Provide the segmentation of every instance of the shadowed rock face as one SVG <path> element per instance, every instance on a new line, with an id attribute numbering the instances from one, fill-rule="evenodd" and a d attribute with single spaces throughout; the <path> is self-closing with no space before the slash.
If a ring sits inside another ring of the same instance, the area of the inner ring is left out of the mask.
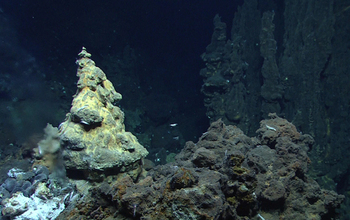
<path id="1" fill-rule="evenodd" d="M 176 157 L 176 162 L 156 167 L 150 170 L 145 178 L 135 184 L 129 176 L 125 176 L 114 182 L 106 182 L 94 188 L 94 196 L 82 202 L 75 207 L 101 206 L 99 214 L 105 218 L 119 210 L 120 216 L 126 216 L 143 219 L 252 219 L 262 217 L 266 219 L 330 219 L 336 216 L 335 210 L 345 198 L 331 191 L 321 189 L 315 181 L 307 176 L 307 168 L 310 161 L 306 153 L 314 143 L 312 136 L 299 134 L 294 125 L 274 114 L 270 114 L 270 119 L 261 121 L 256 137 L 250 138 L 235 126 L 227 126 L 220 120 L 212 123 L 208 131 L 203 134 L 197 143 L 187 142 L 184 148 Z M 81 215 L 90 215 L 93 210 L 92 209 L 80 209 L 80 214 L 75 211 L 71 213 L 66 212 L 63 216 L 71 215 L 75 219 Z"/>
<path id="2" fill-rule="evenodd" d="M 136 137 L 129 132 L 125 132 L 124 119 L 124 113 L 114 104 L 122 98 L 121 94 L 116 92 L 111 82 L 107 79 L 105 74 L 100 68 L 96 67 L 94 62 L 90 58 L 84 47 L 77 61 L 78 68 L 77 75 L 79 78 L 77 85 L 78 88 L 73 100 L 70 112 L 66 115 L 66 119 L 60 126 L 60 137 L 64 148 L 63 157 L 68 174 L 74 177 L 80 176 L 85 177 L 91 180 L 102 180 L 103 177 L 111 174 L 115 175 L 121 172 L 128 172 L 131 177 L 136 179 L 142 170 L 140 165 L 142 160 L 148 153 L 146 149 L 139 143 Z"/>

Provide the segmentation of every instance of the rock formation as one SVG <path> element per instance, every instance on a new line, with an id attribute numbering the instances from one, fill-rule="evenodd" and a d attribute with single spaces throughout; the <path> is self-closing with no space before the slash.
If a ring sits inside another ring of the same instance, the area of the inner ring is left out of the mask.
<path id="1" fill-rule="evenodd" d="M 240 220 L 251 219 L 282 219 L 287 220 L 298 219 L 302 220 L 315 219 L 332 219 L 336 217 L 335 209 L 340 205 L 344 198 L 333 191 L 321 189 L 317 182 L 307 175 L 307 170 L 310 162 L 307 152 L 314 142 L 310 135 L 300 134 L 294 125 L 274 114 L 270 114 L 271 119 L 261 121 L 256 137 L 249 138 L 238 127 L 230 125 L 226 126 L 221 120 L 212 123 L 208 131 L 202 135 L 197 143 L 187 142 L 184 148 L 176 157 L 176 162 L 156 167 L 150 170 L 146 177 L 135 183 L 130 177 L 126 175 L 116 181 L 107 181 L 95 186 L 89 191 L 94 193 L 86 195 L 84 200 L 80 200 L 73 210 L 66 210 L 57 219 L 81 219 L 88 215 L 92 218 L 107 219 L 113 218 L 122 219 L 128 218 L 139 219 L 236 219 Z"/>
<path id="2" fill-rule="evenodd" d="M 124 114 L 116 104 L 122 98 L 121 94 L 117 93 L 112 84 L 106 77 L 105 73 L 99 68 L 95 66 L 95 62 L 89 58 L 92 56 L 84 48 L 79 54 L 77 75 L 79 79 L 77 83 L 77 91 L 74 97 L 70 111 L 66 116 L 66 120 L 60 125 L 59 130 L 63 148 L 63 157 L 68 176 L 81 177 L 86 177 L 91 180 L 101 180 L 108 175 L 115 175 L 121 172 L 127 172 L 132 178 L 136 179 L 142 170 L 142 160 L 148 153 L 146 149 L 140 144 L 135 136 L 129 132 L 125 132 L 124 121 Z"/>
<path id="3" fill-rule="evenodd" d="M 260 101 L 260 82 L 259 69 L 261 66 L 262 59 L 257 45 L 259 41 L 259 34 L 261 27 L 261 22 L 260 13 L 257 9 L 257 1 L 245 1 L 242 7 L 239 7 L 234 19 L 230 39 L 227 35 L 226 25 L 217 14 L 214 18 L 214 32 L 211 39 L 211 43 L 206 47 L 206 51 L 201 56 L 207 67 L 200 70 L 200 75 L 205 79 L 201 91 L 205 96 L 204 103 L 207 109 L 206 113 L 211 122 L 213 122 L 221 118 L 225 124 L 235 124 L 244 132 L 249 135 L 253 135 L 261 118 L 260 115 L 261 106 Z"/>

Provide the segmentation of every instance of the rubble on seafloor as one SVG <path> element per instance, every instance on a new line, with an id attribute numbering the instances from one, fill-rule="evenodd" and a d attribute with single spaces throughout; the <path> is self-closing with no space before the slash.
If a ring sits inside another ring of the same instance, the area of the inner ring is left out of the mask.
<path id="1" fill-rule="evenodd" d="M 208 130 L 202 135 L 197 143 L 187 142 L 184 148 L 176 157 L 176 162 L 158 166 L 151 169 L 145 177 L 135 183 L 129 175 L 122 175 L 116 180 L 107 179 L 101 183 L 91 188 L 84 200 L 80 200 L 74 208 L 63 211 L 58 219 L 85 219 L 85 215 L 93 219 L 241 219 L 282 219 L 286 220 L 297 219 L 336 219 L 336 210 L 345 197 L 332 191 L 321 189 L 317 183 L 307 175 L 307 167 L 310 162 L 307 153 L 314 143 L 312 136 L 299 133 L 294 125 L 274 114 L 270 114 L 270 119 L 261 121 L 256 137 L 248 137 L 238 128 L 232 125 L 227 126 L 220 120 L 213 122 Z"/>
<path id="2" fill-rule="evenodd" d="M 75 190 L 75 186 L 67 182 L 64 184 L 59 184 L 57 178 L 55 178 L 45 166 L 39 165 L 35 165 L 31 170 L 25 171 L 17 168 L 13 168 L 7 173 L 8 178 L 1 184 L 0 188 L 1 214 L 0 219 L 23 219 L 27 220 L 48 219 L 56 219 L 63 210 L 70 204 L 74 204 L 80 196 Z"/>

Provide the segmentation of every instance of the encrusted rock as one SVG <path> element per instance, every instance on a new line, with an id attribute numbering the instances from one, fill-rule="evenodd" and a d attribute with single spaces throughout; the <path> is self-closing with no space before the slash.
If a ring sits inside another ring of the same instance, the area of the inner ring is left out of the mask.
<path id="1" fill-rule="evenodd" d="M 26 211 L 28 210 L 30 199 L 27 197 L 23 196 L 23 193 L 21 192 L 17 192 L 10 198 L 5 199 L 2 203 L 5 207 L 2 210 L 2 215 L 5 216 L 12 217 L 20 215 Z"/>
<path id="2" fill-rule="evenodd" d="M 60 125 L 60 137 L 64 148 L 63 157 L 68 174 L 77 176 L 86 177 L 92 180 L 101 180 L 107 175 L 114 175 L 123 172 L 128 172 L 135 180 L 142 170 L 142 160 L 148 153 L 146 149 L 140 144 L 135 136 L 129 132 L 125 132 L 124 119 L 124 114 L 116 104 L 122 98 L 121 94 L 117 93 L 112 84 L 101 69 L 95 66 L 95 62 L 90 59 L 91 54 L 88 54 L 84 48 L 79 54 L 80 58 L 76 62 L 78 66 L 77 75 L 79 78 L 77 85 L 77 92 L 74 97 L 70 111 L 66 116 L 66 120 Z"/>
<path id="3" fill-rule="evenodd" d="M 81 208 L 76 212 L 66 213 L 59 219 L 67 219 L 66 216 L 76 219 L 94 215 L 98 207 L 106 207 L 103 211 L 99 209 L 99 216 L 112 217 L 110 213 L 116 213 L 115 208 L 119 209 L 119 214 L 126 218 L 159 220 L 164 219 L 296 219 L 304 220 L 313 219 L 336 219 L 335 209 L 340 205 L 344 197 L 332 191 L 324 190 L 312 179 L 307 176 L 307 166 L 310 162 L 307 156 L 307 150 L 312 140 L 310 136 L 300 134 L 290 122 L 271 114 L 271 119 L 262 121 L 257 137 L 250 138 L 244 135 L 242 131 L 234 126 L 227 126 L 220 120 L 213 123 L 205 134 L 204 133 L 197 143 L 188 142 L 182 151 L 176 157 L 176 162 L 156 167 L 148 171 L 147 177 L 142 181 L 133 183 L 131 178 L 127 176 L 111 183 L 105 182 L 90 192 L 98 192 L 89 201 L 82 201 L 80 207 L 88 207 L 94 204 L 90 209 Z M 271 131 L 277 135 L 270 135 Z M 269 137 L 267 143 L 265 137 Z"/>

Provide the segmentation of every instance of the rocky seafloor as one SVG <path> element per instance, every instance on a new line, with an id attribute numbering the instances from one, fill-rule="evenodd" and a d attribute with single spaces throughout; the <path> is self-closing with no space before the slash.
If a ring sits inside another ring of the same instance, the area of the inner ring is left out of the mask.
<path id="1" fill-rule="evenodd" d="M 37 148 L 29 150 L 20 149 L 19 152 L 26 152 L 28 167 L 15 167 L 22 162 L 16 159 L 0 187 L 1 219 L 75 219 L 147 219 L 151 220 L 164 219 L 262 219 L 277 220 L 300 219 L 326 220 L 337 218 L 337 209 L 345 198 L 333 191 L 321 189 L 317 182 L 307 175 L 308 166 L 311 162 L 307 154 L 314 144 L 314 139 L 309 135 L 300 133 L 293 124 L 275 114 L 269 114 L 270 119 L 261 121 L 255 137 L 248 137 L 237 126 L 225 125 L 221 119 L 214 122 L 196 143 L 189 141 L 171 163 L 154 167 L 146 157 L 148 152 L 131 133 L 125 131 L 124 114 L 116 104 L 121 98 L 102 70 L 90 59 L 91 55 L 83 48 L 79 54 L 77 75 L 79 79 L 70 112 L 66 114 L 66 119 L 58 128 L 48 125 L 44 130 L 44 139 L 37 143 Z"/>
<path id="2" fill-rule="evenodd" d="M 315 142 L 310 135 L 298 133 L 294 125 L 274 114 L 270 114 L 270 119 L 261 121 L 256 137 L 248 137 L 238 128 L 234 126 L 227 126 L 220 120 L 212 123 L 208 131 L 202 135 L 197 143 L 187 142 L 183 150 L 176 157 L 176 162 L 158 166 L 149 169 L 135 183 L 129 175 L 121 175 L 117 179 L 107 178 L 102 182 L 90 185 L 85 195 L 63 211 L 57 219 L 242 219 L 286 219 L 313 219 L 317 220 L 326 219 L 337 219 L 336 210 L 345 197 L 332 191 L 321 189 L 319 185 L 307 175 L 308 166 L 311 162 L 306 154 Z"/>

